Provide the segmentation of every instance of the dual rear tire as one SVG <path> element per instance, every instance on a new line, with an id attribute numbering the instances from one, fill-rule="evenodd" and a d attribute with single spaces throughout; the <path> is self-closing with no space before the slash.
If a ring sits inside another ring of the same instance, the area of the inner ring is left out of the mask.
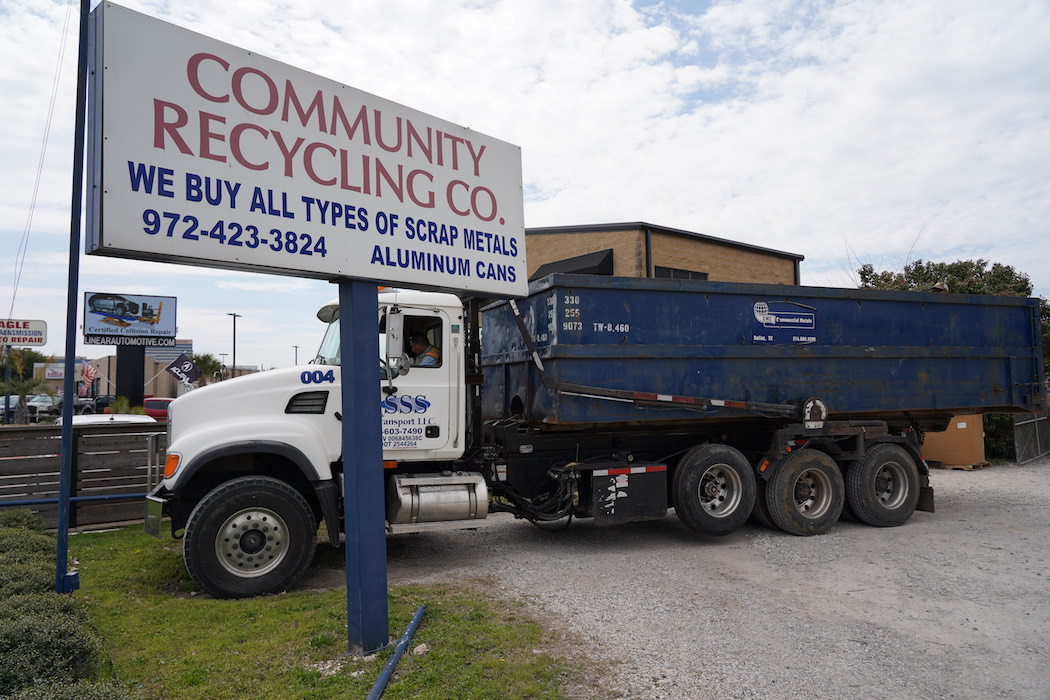
<path id="1" fill-rule="evenodd" d="M 767 481 L 759 481 L 753 517 L 759 524 L 801 536 L 821 534 L 833 527 L 843 512 L 848 512 L 852 519 L 878 527 L 895 527 L 904 524 L 915 511 L 920 495 L 919 473 L 915 460 L 904 447 L 893 443 L 882 443 L 872 447 L 862 459 L 850 463 L 843 474 L 838 464 L 828 455 L 813 449 L 806 449 L 791 453 Z"/>

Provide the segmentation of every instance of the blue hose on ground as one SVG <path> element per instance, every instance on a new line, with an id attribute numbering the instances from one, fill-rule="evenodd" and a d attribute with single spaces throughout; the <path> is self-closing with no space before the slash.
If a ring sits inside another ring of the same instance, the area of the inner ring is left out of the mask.
<path id="1" fill-rule="evenodd" d="M 422 619 L 427 606 L 419 606 L 404 634 L 398 641 L 394 653 L 384 667 L 366 700 L 378 700 L 383 693 L 400 659 L 411 640 Z"/>

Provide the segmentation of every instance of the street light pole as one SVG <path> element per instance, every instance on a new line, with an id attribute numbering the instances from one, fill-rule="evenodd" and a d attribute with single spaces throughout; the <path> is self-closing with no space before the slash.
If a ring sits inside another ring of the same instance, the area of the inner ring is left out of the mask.
<path id="1" fill-rule="evenodd" d="M 232 353 L 232 363 L 231 376 L 236 376 L 236 319 L 242 315 L 235 313 L 226 313 L 231 316 L 233 320 L 233 329 L 232 340 L 233 344 Z"/>
<path id="2" fill-rule="evenodd" d="M 298 364 L 298 350 L 300 346 L 296 345 L 293 345 L 294 351 L 294 365 L 297 366 Z"/>

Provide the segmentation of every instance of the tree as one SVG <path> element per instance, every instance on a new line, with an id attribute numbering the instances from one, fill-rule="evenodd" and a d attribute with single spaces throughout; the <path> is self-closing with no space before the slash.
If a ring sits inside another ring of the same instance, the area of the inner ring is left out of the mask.
<path id="1" fill-rule="evenodd" d="M 0 362 L 0 380 L 6 380 L 8 366 L 10 366 L 13 380 L 21 381 L 33 378 L 35 364 L 45 364 L 53 360 L 38 351 L 31 348 L 16 348 L 5 354 Z"/>
<path id="2" fill-rule="evenodd" d="M 1029 276 L 1009 266 L 982 260 L 961 260 L 951 263 L 924 261 L 920 259 L 905 265 L 902 271 L 876 271 L 871 264 L 864 264 L 858 271 L 861 288 L 913 291 L 929 291 L 939 282 L 946 283 L 950 292 L 959 293 L 1030 297 L 1034 291 Z M 989 456 L 1012 456 L 1013 446 L 1011 431 L 1008 439 L 1004 433 L 1012 430 L 1012 421 L 1004 417 L 985 415 L 986 446 Z M 1050 375 L 1050 303 L 1044 298 L 1040 298 L 1040 316 L 1042 333 L 1044 376 Z"/>
<path id="3" fill-rule="evenodd" d="M 221 368 L 221 362 L 213 355 L 208 352 L 203 354 L 192 354 L 191 359 L 196 366 L 199 372 L 198 383 L 202 386 L 208 384 L 214 379 Z"/>
<path id="4" fill-rule="evenodd" d="M 961 260 L 951 263 L 924 261 L 920 259 L 905 265 L 902 271 L 876 271 L 871 264 L 864 264 L 858 271 L 861 288 L 919 291 L 930 291 L 937 282 L 945 282 L 952 293 L 987 294 L 1028 297 L 1032 295 L 1033 287 L 1027 274 L 1016 271 L 1013 267 L 983 260 Z"/>
<path id="5" fill-rule="evenodd" d="M 14 407 L 13 422 L 21 424 L 28 422 L 28 409 L 27 400 L 29 395 L 42 393 L 53 394 L 45 380 L 34 375 L 34 363 L 41 362 L 47 364 L 53 360 L 32 349 L 24 348 L 10 351 L 5 358 L 5 367 L 3 377 L 6 378 L 6 369 L 8 362 L 11 370 L 11 382 L 4 381 L 0 382 L 0 402 L 4 401 L 3 395 L 11 394 L 11 403 Z M 4 404 L 0 403 L 0 409 Z"/>

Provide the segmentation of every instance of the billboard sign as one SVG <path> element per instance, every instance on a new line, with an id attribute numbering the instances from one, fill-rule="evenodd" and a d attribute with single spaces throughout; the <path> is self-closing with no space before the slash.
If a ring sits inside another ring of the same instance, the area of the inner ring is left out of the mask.
<path id="1" fill-rule="evenodd" d="M 484 292 L 496 296 L 521 296 L 527 293 L 520 148 L 510 144 L 333 81 L 103 1 L 93 12 L 90 185 L 88 253 L 334 280 L 348 277 L 416 287 Z"/>
<path id="2" fill-rule="evenodd" d="M 0 346 L 44 346 L 47 341 L 47 325 L 45 321 L 41 320 L 9 319 L 0 319 Z"/>
<path id="3" fill-rule="evenodd" d="M 176 298 L 167 296 L 153 296 L 96 292 L 85 292 L 84 297 L 83 331 L 86 340 L 97 337 L 174 339 L 176 334 Z M 126 344 L 119 343 L 97 343 L 99 344 Z M 151 343 L 132 343 L 137 345 Z"/>

